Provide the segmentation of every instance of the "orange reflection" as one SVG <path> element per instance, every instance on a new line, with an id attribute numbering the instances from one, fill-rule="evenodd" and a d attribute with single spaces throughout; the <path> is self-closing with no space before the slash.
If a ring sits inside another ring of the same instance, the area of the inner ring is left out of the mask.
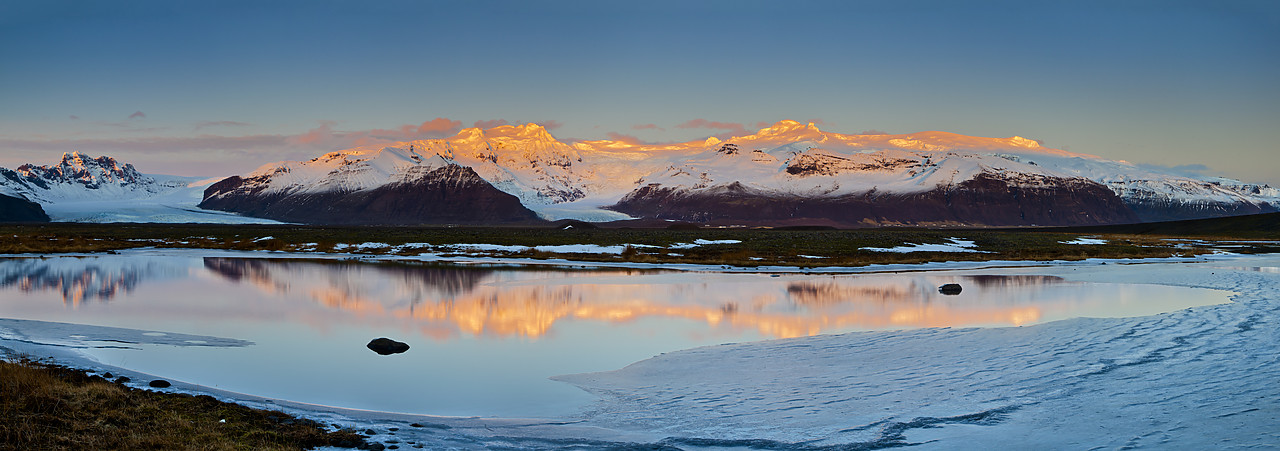
<path id="1" fill-rule="evenodd" d="M 706 324 L 708 328 L 736 331 L 752 330 L 769 338 L 791 338 L 841 330 L 1004 325 L 1015 326 L 1034 323 L 1044 316 L 1040 306 L 1027 302 L 1031 294 L 1048 286 L 1066 284 L 1060 278 L 1040 276 L 980 276 L 958 277 L 865 275 L 791 280 L 760 275 L 704 275 L 687 273 L 620 275 L 616 272 L 504 271 L 450 267 L 384 266 L 286 261 L 208 258 L 205 266 L 231 279 L 243 281 L 270 292 L 289 292 L 291 286 L 304 286 L 306 295 L 321 305 L 372 321 L 392 319 L 424 326 L 423 334 L 437 339 L 452 336 L 437 326 L 449 325 L 459 333 L 474 336 L 541 338 L 552 332 L 559 321 L 572 320 L 624 323 L 646 318 L 680 319 Z M 954 297 L 937 294 L 936 286 L 956 280 L 966 286 L 965 296 Z"/>

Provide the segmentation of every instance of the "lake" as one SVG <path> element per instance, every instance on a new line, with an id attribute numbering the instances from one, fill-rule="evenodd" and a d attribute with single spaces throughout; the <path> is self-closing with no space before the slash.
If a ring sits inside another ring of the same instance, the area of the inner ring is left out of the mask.
<path id="1" fill-rule="evenodd" d="M 242 347 L 139 345 L 114 345 L 85 350 L 100 362 L 196 384 L 265 397 L 348 408 L 450 416 L 569 417 L 594 398 L 572 385 L 547 379 L 555 375 L 612 370 L 666 352 L 708 345 L 862 331 L 936 327 L 1014 327 L 1076 317 L 1137 317 L 1226 301 L 1227 292 L 1167 286 L 1076 282 L 1023 269 L 847 274 L 778 274 L 464 265 L 410 262 L 370 263 L 337 259 L 265 258 L 274 254 L 189 250 L 150 250 L 108 255 L 0 259 L 0 317 L 118 327 L 249 340 L 255 344 Z M 407 353 L 383 356 L 366 349 L 366 343 L 381 336 L 409 343 Z M 964 290 L 958 295 L 941 295 L 939 285 L 957 282 Z"/>

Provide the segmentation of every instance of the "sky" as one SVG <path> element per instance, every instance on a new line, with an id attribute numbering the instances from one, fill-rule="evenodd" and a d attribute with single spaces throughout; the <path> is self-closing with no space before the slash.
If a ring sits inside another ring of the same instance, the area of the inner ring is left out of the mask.
<path id="1" fill-rule="evenodd" d="M 935 130 L 985 137 L 1023 136 L 1043 141 L 1045 146 L 1195 173 L 1280 185 L 1280 2 L 1268 1 L 759 1 L 250 1 L 46 1 L 0 1 L 0 167 L 55 163 L 64 151 L 113 156 L 147 173 L 216 176 L 245 173 L 269 162 L 306 159 L 361 144 L 451 136 L 462 127 L 538 122 L 561 140 L 632 138 L 648 142 L 682 141 L 746 133 L 782 119 L 814 122 L 828 131 L 908 133 Z"/>

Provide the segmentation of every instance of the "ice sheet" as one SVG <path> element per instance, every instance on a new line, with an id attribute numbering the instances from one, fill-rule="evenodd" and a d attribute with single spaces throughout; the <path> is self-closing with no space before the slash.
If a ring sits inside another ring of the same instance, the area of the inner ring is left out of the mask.
<path id="1" fill-rule="evenodd" d="M 604 399 L 584 415 L 588 424 L 628 430 L 646 430 L 677 439 L 668 443 L 727 445 L 748 437 L 782 450 L 828 445 L 891 446 L 922 443 L 936 447 L 1113 448 L 1132 446 L 1196 448 L 1262 445 L 1276 446 L 1278 441 L 1280 363 L 1275 350 L 1280 343 L 1280 301 L 1276 295 L 1280 274 L 1235 270 L 1208 263 L 1023 269 L 1026 273 L 1063 275 L 1073 279 L 1102 282 L 1140 282 L 1225 289 L 1239 293 L 1232 303 L 1136 318 L 1067 320 L 1029 327 L 981 329 L 926 329 L 900 332 L 858 333 L 707 347 L 665 354 L 613 372 L 560 376 Z M 1256 267 L 1280 267 L 1280 257 L 1242 257 Z"/>

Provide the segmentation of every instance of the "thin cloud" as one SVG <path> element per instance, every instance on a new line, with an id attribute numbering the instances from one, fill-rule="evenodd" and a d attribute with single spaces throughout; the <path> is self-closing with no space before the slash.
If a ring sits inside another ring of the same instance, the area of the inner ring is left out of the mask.
<path id="1" fill-rule="evenodd" d="M 858 134 L 863 135 L 889 135 L 893 133 L 887 133 L 889 132 L 879 131 L 881 130 L 869 129 L 871 130 L 866 130 L 858 133 Z"/>
<path id="2" fill-rule="evenodd" d="M 215 127 L 243 127 L 253 125 L 248 123 L 235 121 L 203 121 L 195 124 L 195 130 L 199 131 L 204 128 Z"/>
<path id="3" fill-rule="evenodd" d="M 818 118 L 814 118 L 816 119 L 808 119 L 807 121 L 808 123 L 812 123 L 816 125 L 826 125 L 826 121 L 822 119 Z"/>
<path id="4" fill-rule="evenodd" d="M 508 125 L 512 125 L 510 122 L 504 119 L 493 119 L 489 120 L 477 120 L 472 126 L 483 129 L 488 129 L 500 126 Z"/>
<path id="5" fill-rule="evenodd" d="M 455 134 L 461 129 L 462 122 L 441 117 L 424 122 L 415 129 L 416 135 L 423 136 L 438 137 Z"/>
<path id="6" fill-rule="evenodd" d="M 124 161 L 141 161 L 152 165 L 169 167 L 166 173 L 182 173 L 204 175 L 218 167 L 240 171 L 255 168 L 258 161 L 304 160 L 326 152 L 356 147 L 419 139 L 433 139 L 451 136 L 461 129 L 463 122 L 446 118 L 436 118 L 416 125 L 410 124 L 388 129 L 357 130 L 351 131 L 341 130 L 336 121 L 320 121 L 316 127 L 299 134 L 257 134 L 237 136 L 206 134 L 179 137 L 161 136 L 117 138 L 92 138 L 10 139 L 0 138 L 0 149 L 6 149 L 6 156 L 35 155 L 66 152 L 73 150 L 113 156 Z M 235 121 L 212 121 L 199 124 L 205 127 L 239 127 Z M 0 158 L 6 162 L 13 158 Z"/>
<path id="7" fill-rule="evenodd" d="M 1203 164 L 1191 164 L 1170 166 L 1155 164 L 1137 164 L 1138 167 L 1149 170 L 1160 172 L 1170 173 L 1183 176 L 1196 178 L 1210 175 L 1215 172 L 1212 168 Z"/>
<path id="8" fill-rule="evenodd" d="M 462 122 L 445 118 L 436 118 L 417 125 L 408 124 L 390 129 L 377 129 L 357 131 L 342 131 L 337 129 L 337 121 L 321 121 L 319 126 L 304 133 L 288 137 L 289 142 L 295 145 L 312 147 L 327 150 L 333 150 L 402 141 L 443 138 L 457 133 L 462 128 Z"/>
<path id="9" fill-rule="evenodd" d="M 655 130 L 665 131 L 665 129 L 656 125 L 657 124 L 650 123 L 646 124 L 637 124 L 630 127 L 635 130 Z"/>
<path id="10" fill-rule="evenodd" d="M 687 121 L 683 123 L 676 125 L 676 128 L 696 128 L 719 129 L 741 129 L 745 127 L 740 123 L 734 123 L 714 121 L 699 118 Z"/>
<path id="11" fill-rule="evenodd" d="M 72 120 L 79 120 L 80 118 L 79 116 L 75 115 L 71 115 L 68 117 Z"/>
<path id="12" fill-rule="evenodd" d="M 623 134 L 615 132 L 609 132 L 605 134 L 609 140 L 621 142 L 634 145 L 642 144 L 641 140 L 635 136 Z"/>
<path id="13" fill-rule="evenodd" d="M 145 113 L 144 113 L 139 110 L 128 116 L 128 119 L 132 120 L 133 119 L 143 119 L 147 117 Z"/>
<path id="14" fill-rule="evenodd" d="M 263 148 L 289 145 L 288 137 L 281 135 L 254 135 L 233 137 L 209 135 L 202 135 L 193 137 L 156 137 L 113 139 L 70 139 L 38 140 L 0 139 L 0 147 L 27 150 L 52 151 L 63 151 L 78 150 L 88 152 L 122 152 L 161 153 L 181 153 L 189 151 L 228 149 Z"/>
<path id="15" fill-rule="evenodd" d="M 559 121 L 553 120 L 547 120 L 545 121 L 535 122 L 543 127 L 548 130 L 554 130 L 561 127 L 565 124 Z"/>

